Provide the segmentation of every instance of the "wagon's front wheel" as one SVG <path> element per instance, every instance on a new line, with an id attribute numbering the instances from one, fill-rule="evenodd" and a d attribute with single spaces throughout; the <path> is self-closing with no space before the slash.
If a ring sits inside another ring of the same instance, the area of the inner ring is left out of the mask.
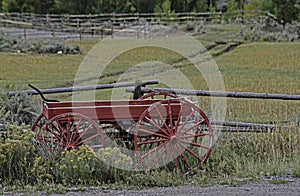
<path id="1" fill-rule="evenodd" d="M 95 151 L 105 146 L 105 139 L 101 128 L 94 121 L 83 115 L 75 113 L 67 113 L 55 116 L 45 123 L 41 129 L 36 135 L 36 139 L 38 144 L 42 149 L 38 150 L 47 156 L 55 156 L 56 153 L 61 151 L 65 149 L 69 150 L 78 148 L 82 145 L 85 145 L 92 150 Z"/>
<path id="2" fill-rule="evenodd" d="M 208 118 L 199 108 L 189 101 L 184 99 L 173 99 L 171 100 L 164 100 L 156 103 L 149 107 L 141 116 L 136 126 L 134 138 L 135 151 L 140 162 L 141 162 L 145 169 L 154 169 L 165 166 L 171 169 L 175 168 L 186 171 L 193 170 L 202 166 L 207 161 L 212 149 L 212 130 Z"/>

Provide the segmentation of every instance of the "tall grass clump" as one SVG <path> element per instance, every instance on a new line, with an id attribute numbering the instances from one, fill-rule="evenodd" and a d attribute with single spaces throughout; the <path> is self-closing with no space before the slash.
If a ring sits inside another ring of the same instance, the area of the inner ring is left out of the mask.
<path id="1" fill-rule="evenodd" d="M 224 177 L 226 178 L 231 176 L 238 177 L 254 177 L 287 174 L 294 174 L 297 176 L 300 166 L 299 164 L 300 160 L 300 139 L 299 137 L 300 131 L 299 127 L 292 127 L 287 130 L 276 130 L 272 132 L 250 133 L 224 133 L 223 137 L 219 139 L 218 144 L 215 148 L 208 163 L 205 167 L 209 172 L 212 177 Z"/>

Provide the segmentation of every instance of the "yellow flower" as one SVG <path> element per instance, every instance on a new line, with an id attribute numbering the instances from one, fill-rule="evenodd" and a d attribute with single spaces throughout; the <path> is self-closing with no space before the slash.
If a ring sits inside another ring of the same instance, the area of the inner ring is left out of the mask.
<path id="1" fill-rule="evenodd" d="M 73 163 L 75 161 L 72 159 L 71 158 L 70 163 Z"/>
<path id="2" fill-rule="evenodd" d="M 76 169 L 78 167 L 75 165 L 74 164 L 73 169 Z"/>
<path id="3" fill-rule="evenodd" d="M 64 169 L 67 168 L 66 164 L 64 164 L 60 166 L 60 169 Z"/>

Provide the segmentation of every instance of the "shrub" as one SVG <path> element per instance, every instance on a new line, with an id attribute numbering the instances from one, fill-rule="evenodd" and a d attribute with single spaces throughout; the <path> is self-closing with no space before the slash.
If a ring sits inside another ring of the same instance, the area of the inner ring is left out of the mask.
<path id="1" fill-rule="evenodd" d="M 35 103 L 38 101 L 34 99 L 28 95 L 23 93 L 10 96 L 8 90 L 4 90 L 6 91 L 0 92 L 0 123 L 7 124 L 13 124 L 15 123 L 19 125 L 23 123 L 28 124 L 32 123 L 33 119 L 35 119 L 36 115 L 37 115 L 37 111 L 39 111 L 39 104 Z M 5 89 L 10 89 L 13 87 L 8 87 Z"/>
<path id="2" fill-rule="evenodd" d="M 35 177 L 31 174 L 31 170 L 35 157 L 35 151 L 34 147 L 32 143 L 33 135 L 31 131 L 29 131 L 28 127 L 22 126 L 9 125 L 7 128 L 10 131 L 5 134 L 2 134 L 0 138 L 0 165 L 1 169 L 0 174 L 0 180 L 1 184 L 27 184 L 35 182 Z"/>
<path id="3" fill-rule="evenodd" d="M 53 39 L 39 40 L 25 40 L 21 38 L 11 37 L 6 37 L 2 31 L 0 31 L 0 52 L 8 52 L 29 53 L 50 53 L 55 54 L 60 52 L 64 54 L 80 54 L 82 51 L 78 45 L 74 45 L 66 44 L 64 41 L 60 40 Z"/>

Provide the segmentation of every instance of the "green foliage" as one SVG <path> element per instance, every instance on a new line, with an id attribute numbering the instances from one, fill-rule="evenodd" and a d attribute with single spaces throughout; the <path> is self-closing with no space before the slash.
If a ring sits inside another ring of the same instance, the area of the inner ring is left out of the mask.
<path id="1" fill-rule="evenodd" d="M 197 1 L 195 7 L 193 11 L 196 12 L 207 12 L 208 10 L 208 3 L 205 1 Z"/>
<path id="2" fill-rule="evenodd" d="M 274 4 L 275 10 L 275 14 L 277 17 L 278 22 L 281 23 L 285 28 L 285 25 L 292 22 L 293 21 L 298 19 L 299 13 L 299 9 L 300 8 L 296 7 L 296 0 L 272 0 Z"/>
<path id="3" fill-rule="evenodd" d="M 64 184 L 91 184 L 95 183 L 100 182 L 106 178 L 107 173 L 105 173 L 104 167 L 94 153 L 88 149 L 84 145 L 78 149 L 74 149 L 69 151 L 62 151 L 62 158 L 51 168 L 56 177 L 58 182 L 62 182 Z"/>
<path id="4" fill-rule="evenodd" d="M 169 14 L 174 13 L 174 10 L 171 10 L 171 4 L 170 0 L 165 0 L 160 4 L 156 4 L 155 9 L 154 7 L 154 12 L 157 13 L 165 13 Z"/>
<path id="5" fill-rule="evenodd" d="M 266 26 L 258 26 L 252 29 L 251 31 L 245 32 L 243 36 L 244 40 L 249 41 L 259 41 L 278 42 L 287 42 L 294 41 L 298 39 L 298 33 L 292 30 L 283 30 L 282 28 L 278 27 L 277 28 L 273 26 L 274 27 L 268 27 L 268 25 L 264 25 Z M 272 28 L 272 31 L 269 31 L 269 28 Z"/>
<path id="6" fill-rule="evenodd" d="M 261 4 L 262 8 L 263 11 L 267 11 L 271 13 L 274 13 L 274 5 L 272 1 L 273 0 L 263 0 Z"/>
<path id="7" fill-rule="evenodd" d="M 294 172 L 296 175 L 299 170 L 298 162 L 299 164 L 299 147 L 300 141 L 298 136 L 299 130 L 293 128 L 290 130 L 281 131 L 277 130 L 273 133 L 227 133 L 222 136 L 214 150 L 208 163 L 205 167 L 209 174 L 216 177 L 227 176 L 254 177 L 260 175 L 273 175 L 285 173 L 290 167 L 294 168 Z"/>
<path id="8" fill-rule="evenodd" d="M 7 90 L 5 91 L 0 92 L 0 123 L 7 124 L 11 123 L 15 123 L 19 125 L 23 123 L 28 124 L 32 123 L 32 121 L 37 115 L 38 108 L 37 104 L 37 100 L 34 99 L 26 94 L 19 94 L 11 96 L 9 96 L 8 89 L 12 89 L 11 87 L 7 87 Z"/>
<path id="9" fill-rule="evenodd" d="M 64 54 L 78 54 L 82 52 L 82 51 L 78 45 L 76 45 L 66 44 L 64 41 L 51 39 L 47 40 L 26 40 L 19 38 L 12 37 L 8 37 L 3 34 L 3 32 L 0 32 L 0 52 L 6 52 L 27 53 L 52 53 L 56 54 L 56 53 L 60 52 Z"/>
<path id="10" fill-rule="evenodd" d="M 8 132 L 1 135 L 0 140 L 0 180 L 1 184 L 26 184 L 31 183 L 35 181 L 35 176 L 31 175 L 31 171 L 35 157 L 35 151 L 34 147 L 32 143 L 33 139 L 33 134 L 29 131 L 28 127 L 21 126 L 7 125 L 6 130 L 7 128 Z"/>
<path id="11" fill-rule="evenodd" d="M 245 10 L 248 11 L 258 10 L 262 10 L 262 1 L 260 0 L 254 0 L 252 1 L 245 6 Z"/>
<path id="12" fill-rule="evenodd" d="M 228 5 L 227 8 L 228 13 L 229 12 L 233 12 L 238 11 L 238 2 L 237 4 L 236 0 L 230 0 Z"/>

